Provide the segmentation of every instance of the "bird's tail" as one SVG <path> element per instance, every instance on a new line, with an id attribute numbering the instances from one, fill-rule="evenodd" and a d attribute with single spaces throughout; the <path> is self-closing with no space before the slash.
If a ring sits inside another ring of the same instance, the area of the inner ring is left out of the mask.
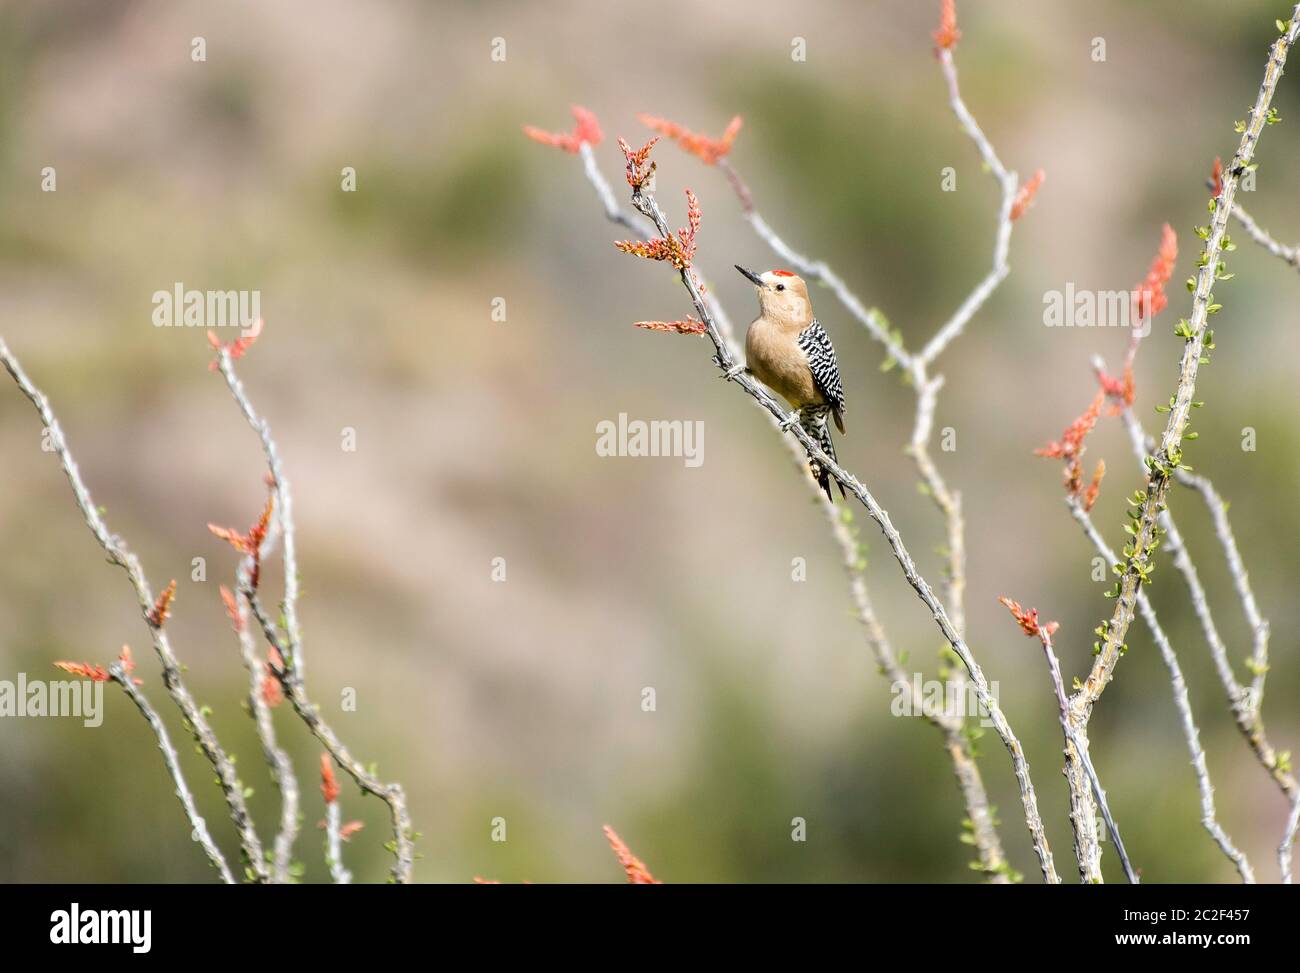
<path id="1" fill-rule="evenodd" d="M 824 405 L 803 407 L 800 412 L 800 424 L 810 437 L 816 440 L 825 454 L 833 461 L 837 459 L 828 421 L 830 409 Z M 810 459 L 810 471 L 828 497 L 833 503 L 833 497 L 830 487 L 830 474 L 814 459 Z M 843 485 L 837 482 L 842 497 L 846 496 Z"/>

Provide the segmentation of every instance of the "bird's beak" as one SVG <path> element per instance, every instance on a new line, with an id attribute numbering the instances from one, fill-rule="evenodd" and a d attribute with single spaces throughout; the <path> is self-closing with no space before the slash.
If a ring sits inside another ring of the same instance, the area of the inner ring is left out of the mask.
<path id="1" fill-rule="evenodd" d="M 753 283 L 759 287 L 767 287 L 762 278 L 753 272 L 738 265 L 734 265 L 737 270 L 745 277 L 749 279 Z"/>

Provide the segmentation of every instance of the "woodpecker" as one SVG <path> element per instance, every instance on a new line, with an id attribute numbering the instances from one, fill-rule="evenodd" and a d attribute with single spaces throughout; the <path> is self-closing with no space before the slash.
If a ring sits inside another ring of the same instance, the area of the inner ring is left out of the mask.
<path id="1" fill-rule="evenodd" d="M 788 401 L 798 413 L 798 423 L 831 460 L 836 458 L 828 420 L 832 415 L 840 434 L 844 433 L 843 413 L 845 402 L 836 355 L 829 336 L 814 316 L 805 281 L 788 270 L 773 270 L 759 275 L 736 264 L 736 269 L 757 287 L 761 314 L 750 324 L 746 337 L 746 370 Z M 809 470 L 831 500 L 830 475 L 813 459 Z M 839 483 L 841 495 L 845 495 L 843 485 Z"/>

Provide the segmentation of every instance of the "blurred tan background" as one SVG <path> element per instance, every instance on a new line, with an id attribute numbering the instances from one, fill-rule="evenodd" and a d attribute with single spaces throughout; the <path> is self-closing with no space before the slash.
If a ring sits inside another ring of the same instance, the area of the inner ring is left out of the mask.
<path id="1" fill-rule="evenodd" d="M 596 156 L 623 199 L 617 133 L 642 141 L 641 110 L 717 135 L 736 112 L 746 118 L 732 158 L 791 245 L 827 259 L 916 346 L 946 318 L 988 267 L 997 192 L 951 115 L 930 43 L 939 3 L 171 3 L 83 2 L 0 7 L 0 332 L 53 401 L 96 500 L 142 558 L 156 587 L 180 579 L 171 632 L 190 682 L 250 783 L 265 838 L 279 807 L 240 701 L 245 678 L 217 593 L 234 561 L 205 523 L 248 524 L 262 505 L 260 452 L 215 375 L 200 331 L 152 327 L 150 295 L 162 288 L 260 289 L 267 329 L 239 370 L 278 437 L 296 499 L 310 689 L 356 752 L 408 787 L 422 852 L 421 881 L 620 881 L 599 829 L 609 821 L 665 881 L 976 881 L 959 837 L 963 809 L 935 731 L 897 717 L 852 616 L 837 549 L 785 453 L 741 394 L 717 381 L 704 342 L 632 329 L 632 320 L 682 317 L 686 298 L 667 270 L 620 255 L 576 159 L 522 138 L 521 123 L 567 129 L 571 102 L 593 108 L 607 132 Z M 1087 669 L 1093 628 L 1110 608 L 1090 574 L 1092 552 L 1062 506 L 1058 464 L 1031 455 L 1090 401 L 1089 355 L 1122 356 L 1126 332 L 1042 326 L 1044 290 L 1129 288 L 1145 274 L 1165 220 L 1179 231 L 1179 268 L 1138 368 L 1139 408 L 1150 429 L 1175 380 L 1176 338 L 1211 159 L 1234 150 L 1233 122 L 1253 99 L 1282 2 L 965 2 L 957 57 L 967 101 L 1010 167 L 1048 179 L 1012 242 L 1012 276 L 946 356 L 937 425 L 957 430 L 957 452 L 936 454 L 968 513 L 970 640 L 1026 747 L 1062 874 L 1074 876 L 1055 706 L 1040 654 L 994 600 L 1006 593 L 1058 620 L 1066 678 Z M 1200 439 L 1187 456 L 1223 490 L 1274 640 L 1265 719 L 1282 748 L 1300 737 L 1295 566 L 1297 274 L 1237 235 L 1214 359 L 1198 385 Z M 110 685 L 102 729 L 54 719 L 0 720 L 0 880 L 207 881 L 146 725 Z M 54 678 L 53 659 L 108 661 L 129 641 L 149 692 L 181 740 L 125 578 L 103 562 L 25 400 L 5 377 L 0 399 L 0 678 Z M 1093 752 L 1130 850 L 1148 881 L 1233 881 L 1235 873 L 1206 836 L 1165 670 L 1141 625 L 1093 721 Z M 839 455 L 881 498 L 932 582 L 941 581 L 941 526 L 904 455 L 914 397 L 830 293 L 813 289 L 815 305 L 838 348 L 850 409 Z M 1226 828 L 1271 880 L 1286 806 L 1236 733 L 1179 579 L 1164 557 L 1152 593 L 1186 670 Z M 679 223 L 687 184 L 704 206 L 699 264 L 739 325 L 754 313 L 753 291 L 729 267 L 780 265 L 743 223 L 723 176 L 665 143 L 658 149 L 660 197 Z M 1250 208 L 1286 242 L 1299 237 L 1300 78 L 1283 79 Z M 871 527 L 869 581 L 885 625 L 912 668 L 933 674 L 941 639 Z M 596 456 L 595 424 L 619 415 L 704 421 L 704 463 Z M 1238 665 L 1250 642 L 1200 503 L 1173 500 Z M 1141 479 L 1117 420 L 1106 420 L 1089 442 L 1110 469 L 1095 516 L 1118 548 L 1124 499 Z M 1005 751 L 990 733 L 979 745 L 1013 864 L 1037 880 Z M 276 712 L 307 797 L 298 857 L 322 880 L 315 747 L 286 712 Z M 345 855 L 360 881 L 387 875 L 383 807 L 345 787 L 344 814 L 368 822 Z M 184 746 L 191 783 L 231 859 L 237 853 L 208 769 Z M 939 192 L 940 169 L 957 168 L 958 192 Z M 358 192 L 340 192 L 341 167 L 356 167 Z M 808 582 L 791 582 L 791 558 L 807 558 Z M 1258 430 L 1257 452 L 1238 449 L 1243 426 Z M 57 193 L 39 191 L 44 166 L 57 168 Z M 790 841 L 792 817 L 807 819 L 807 843 Z M 338 709 L 345 686 L 358 691 L 357 713 Z M 489 840 L 495 816 L 507 819 L 508 842 Z M 792 37 L 807 39 L 807 62 L 790 60 Z M 190 60 L 193 36 L 207 40 L 207 62 Z M 209 580 L 191 582 L 191 558 L 202 556 Z M 1093 37 L 1106 38 L 1107 61 L 1089 59 Z M 489 59 L 493 37 L 506 38 L 506 61 Z M 657 711 L 640 710 L 645 686 L 657 690 Z"/>

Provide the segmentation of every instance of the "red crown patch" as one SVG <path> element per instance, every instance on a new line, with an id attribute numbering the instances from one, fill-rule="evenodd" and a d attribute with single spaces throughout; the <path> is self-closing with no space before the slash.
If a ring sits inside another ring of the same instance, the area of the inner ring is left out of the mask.
<path id="1" fill-rule="evenodd" d="M 773 270 L 772 273 L 777 276 L 781 276 L 790 277 L 796 276 L 793 272 L 786 270 L 782 270 Z"/>

